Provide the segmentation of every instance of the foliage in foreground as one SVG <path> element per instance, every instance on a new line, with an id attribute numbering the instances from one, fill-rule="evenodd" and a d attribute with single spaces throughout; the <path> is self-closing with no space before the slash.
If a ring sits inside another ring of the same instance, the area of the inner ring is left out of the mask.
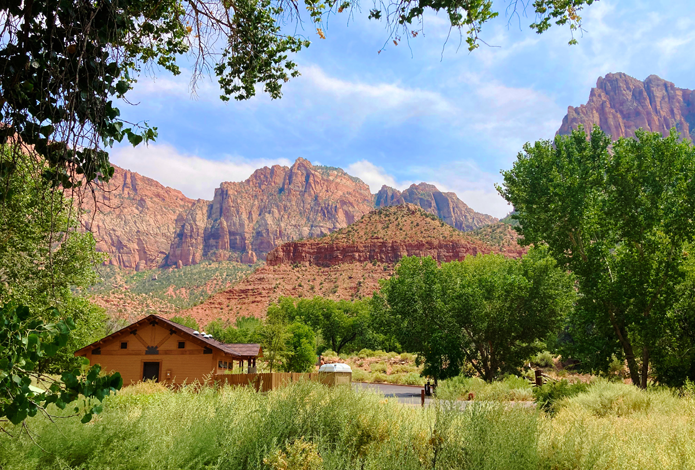
<path id="1" fill-rule="evenodd" d="M 80 469 L 324 469 L 413 470 L 430 469 L 634 469 L 692 468 L 695 464 L 695 415 L 692 396 L 678 397 L 669 390 L 642 390 L 623 384 L 597 383 L 586 392 L 565 400 L 553 418 L 533 408 L 488 402 L 475 403 L 462 410 L 445 402 L 426 408 L 404 406 L 370 392 L 356 392 L 346 387 L 328 388 L 314 383 L 299 383 L 264 395 L 244 388 L 187 388 L 175 393 L 157 384 L 140 384 L 106 399 L 104 413 L 85 426 L 76 419 L 64 420 L 60 429 L 39 415 L 28 423 L 45 452 L 32 444 L 24 434 L 18 440 L 0 436 L 0 467 L 11 469 L 49 468 Z"/>
<path id="2" fill-rule="evenodd" d="M 16 425 L 21 423 L 28 417 L 33 417 L 40 411 L 45 413 L 48 405 L 53 404 L 61 410 L 83 397 L 87 406 L 82 422 L 91 421 L 92 415 L 101 411 L 102 405 L 96 404 L 91 406 L 91 400 L 96 399 L 99 403 L 112 392 L 120 389 L 123 383 L 119 372 L 112 375 L 100 375 L 101 369 L 99 365 L 92 366 L 89 370 L 72 369 L 64 371 L 59 380 L 42 377 L 36 370 L 41 361 L 54 356 L 68 344 L 71 330 L 76 328 L 72 319 L 60 320 L 57 309 L 51 309 L 45 312 L 43 316 L 54 319 L 54 323 L 47 323 L 32 316 L 27 306 L 15 306 L 10 304 L 0 307 L 0 423 L 5 419 Z M 48 380 L 49 385 L 42 389 L 31 387 L 32 379 L 39 380 Z M 76 407 L 73 413 L 80 413 L 80 408 Z"/>

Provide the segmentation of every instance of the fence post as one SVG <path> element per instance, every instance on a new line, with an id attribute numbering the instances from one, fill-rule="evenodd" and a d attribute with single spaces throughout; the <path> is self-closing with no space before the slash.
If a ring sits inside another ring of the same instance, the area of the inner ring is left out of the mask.
<path id="1" fill-rule="evenodd" d="M 540 387 L 543 385 L 543 381 L 542 374 L 541 370 L 537 369 L 535 371 L 535 385 L 539 387 Z"/>
<path id="2" fill-rule="evenodd" d="M 425 401 L 425 391 L 423 388 L 421 391 L 421 406 L 424 407 Z"/>

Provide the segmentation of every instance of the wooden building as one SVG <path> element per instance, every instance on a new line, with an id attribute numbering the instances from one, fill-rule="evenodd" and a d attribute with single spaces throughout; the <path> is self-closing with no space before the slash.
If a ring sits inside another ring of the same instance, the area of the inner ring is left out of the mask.
<path id="1" fill-rule="evenodd" d="M 248 373 L 256 373 L 256 359 L 262 355 L 262 350 L 259 344 L 229 344 L 220 342 L 205 334 L 155 315 L 151 315 L 75 352 L 75 356 L 82 356 L 89 359 L 90 365 L 99 364 L 106 372 L 117 371 L 122 375 L 124 384 L 129 384 L 144 380 L 153 380 L 173 384 L 191 383 L 195 380 L 202 381 L 205 376 L 225 373 L 237 367 Z"/>

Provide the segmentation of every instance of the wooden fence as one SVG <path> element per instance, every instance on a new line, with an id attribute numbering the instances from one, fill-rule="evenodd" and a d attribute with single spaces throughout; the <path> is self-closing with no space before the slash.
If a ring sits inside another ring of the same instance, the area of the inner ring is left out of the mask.
<path id="1" fill-rule="evenodd" d="M 351 372 L 339 372 L 337 373 L 268 373 L 246 374 L 218 374 L 214 376 L 215 381 L 221 384 L 225 384 L 235 386 L 241 386 L 248 385 L 252 386 L 258 391 L 265 392 L 279 388 L 290 383 L 304 380 L 315 381 L 328 385 L 347 384 L 351 382 Z"/>

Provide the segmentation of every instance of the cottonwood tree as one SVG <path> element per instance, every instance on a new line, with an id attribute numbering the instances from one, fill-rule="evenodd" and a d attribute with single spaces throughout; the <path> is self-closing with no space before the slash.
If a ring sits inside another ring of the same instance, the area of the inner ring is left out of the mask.
<path id="1" fill-rule="evenodd" d="M 572 272 L 577 279 L 580 296 L 570 322 L 571 353 L 586 369 L 606 370 L 612 354 L 625 358 L 633 384 L 646 387 L 655 350 L 662 340 L 669 325 L 669 316 L 678 301 L 677 288 L 684 276 L 682 266 L 688 255 L 685 248 L 695 235 L 695 150 L 691 144 L 680 140 L 674 131 L 667 137 L 638 130 L 635 138 L 623 138 L 613 143 L 599 128 L 594 128 L 589 139 L 582 129 L 569 136 L 557 136 L 554 141 L 542 141 L 525 145 L 511 170 L 503 172 L 504 182 L 498 189 L 501 195 L 515 207 L 522 244 L 546 244 L 559 266 Z"/>
<path id="2" fill-rule="evenodd" d="M 483 255 L 466 258 L 460 262 L 443 263 L 440 268 L 433 259 L 412 257 L 401 260 L 393 277 L 383 282 L 381 293 L 374 296 L 373 307 L 382 324 L 393 331 L 404 349 L 418 354 L 418 362 L 424 364 L 423 375 L 443 379 L 459 375 L 465 366 L 475 369 L 482 379 L 491 381 L 502 374 L 517 372 L 527 358 L 545 347 L 543 341 L 558 329 L 564 317 L 572 306 L 574 292 L 571 277 L 556 267 L 554 260 L 550 259 L 544 249 L 531 250 L 522 260 L 508 259 L 499 255 Z"/>
<path id="3" fill-rule="evenodd" d="M 499 255 L 468 257 L 464 261 L 442 264 L 440 277 L 446 301 L 447 312 L 459 327 L 462 352 L 466 362 L 486 381 L 491 381 L 504 373 L 516 373 L 528 358 L 545 349 L 545 339 L 559 330 L 566 315 L 571 311 L 575 297 L 572 277 L 556 267 L 556 262 L 548 256 L 545 247 L 533 249 L 520 260 L 509 259 Z"/>
<path id="4" fill-rule="evenodd" d="M 315 331 L 320 333 L 323 340 L 327 342 L 331 349 L 338 354 L 349 344 L 355 341 L 367 332 L 369 325 L 369 308 L 367 303 L 363 301 L 350 301 L 342 300 L 336 301 L 318 296 L 311 299 L 303 299 L 281 298 L 276 307 L 283 310 L 292 321 L 298 320 L 308 325 Z"/>

